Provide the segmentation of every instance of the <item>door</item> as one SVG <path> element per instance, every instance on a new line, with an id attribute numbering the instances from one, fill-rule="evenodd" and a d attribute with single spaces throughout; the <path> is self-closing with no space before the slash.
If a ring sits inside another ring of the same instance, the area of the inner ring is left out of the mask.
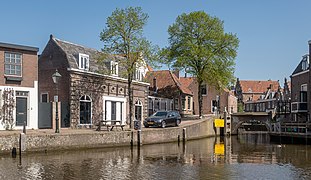
<path id="1" fill-rule="evenodd" d="M 25 123 L 26 127 L 27 125 L 27 97 L 16 97 L 16 126 L 23 126 L 25 121 Z"/>
<path id="2" fill-rule="evenodd" d="M 116 120 L 116 115 L 117 117 L 116 110 L 116 102 L 111 101 L 111 120 Z M 115 124 L 117 122 L 112 122 L 112 124 Z"/>
<path id="3" fill-rule="evenodd" d="M 143 120 L 142 119 L 142 106 L 135 106 L 135 119 L 139 121 Z"/>

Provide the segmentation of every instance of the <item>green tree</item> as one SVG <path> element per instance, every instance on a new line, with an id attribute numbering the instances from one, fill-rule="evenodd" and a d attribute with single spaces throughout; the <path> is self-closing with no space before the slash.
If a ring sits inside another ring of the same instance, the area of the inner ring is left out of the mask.
<path id="1" fill-rule="evenodd" d="M 103 50 L 104 54 L 121 54 L 124 58 L 119 59 L 119 65 L 126 69 L 126 76 L 128 80 L 128 84 L 127 88 L 129 100 L 129 120 L 130 128 L 134 127 L 132 121 L 133 117 L 133 94 L 132 83 L 136 68 L 146 64 L 154 64 L 158 48 L 157 46 L 153 46 L 143 35 L 143 28 L 146 24 L 148 19 L 148 15 L 142 11 L 141 7 L 130 7 L 123 9 L 116 9 L 107 19 L 106 26 L 100 34 L 100 39 L 104 42 L 104 46 Z"/>
<path id="2" fill-rule="evenodd" d="M 176 68 L 184 68 L 197 79 L 198 85 L 199 117 L 202 118 L 202 95 L 201 88 L 202 84 L 206 83 L 213 86 L 218 90 L 225 88 L 232 82 L 234 81 L 234 70 L 235 62 L 234 60 L 237 54 L 237 50 L 239 43 L 238 37 L 234 34 L 224 32 L 224 23 L 216 17 L 213 17 L 202 11 L 188 13 L 184 13 L 177 17 L 176 21 L 168 28 L 169 38 L 169 46 L 162 50 L 162 54 L 165 58 L 166 63 L 171 64 Z"/>

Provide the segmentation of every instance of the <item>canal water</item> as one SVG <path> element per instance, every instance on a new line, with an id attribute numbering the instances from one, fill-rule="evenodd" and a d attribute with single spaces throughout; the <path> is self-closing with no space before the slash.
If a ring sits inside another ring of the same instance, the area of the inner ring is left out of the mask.
<path id="1" fill-rule="evenodd" d="M 67 180 L 74 179 L 168 179 L 172 180 L 177 179 L 252 179 L 311 179 L 311 145 L 295 145 L 270 143 L 268 135 L 245 135 L 233 136 L 230 138 L 209 138 L 192 141 L 187 141 L 185 145 L 176 143 L 172 143 L 152 145 L 144 145 L 140 149 L 127 147 L 118 148 L 93 149 L 74 151 L 67 151 L 54 153 L 48 152 L 44 153 L 26 154 L 21 157 L 12 158 L 5 155 L 0 155 L 0 179 L 6 180 L 31 179 L 29 180 L 42 179 L 51 179 L 56 180 L 65 179 Z"/>

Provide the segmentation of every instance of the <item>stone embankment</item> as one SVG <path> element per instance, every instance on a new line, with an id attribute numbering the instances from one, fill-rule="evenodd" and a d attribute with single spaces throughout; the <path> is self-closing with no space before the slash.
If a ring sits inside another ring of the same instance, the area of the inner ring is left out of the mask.
<path id="1" fill-rule="evenodd" d="M 108 147 L 138 145 L 172 142 L 182 141 L 183 139 L 188 140 L 196 139 L 214 136 L 216 135 L 213 124 L 213 119 L 210 117 L 202 120 L 192 120 L 184 121 L 179 127 L 157 128 L 144 128 L 140 131 L 126 129 L 122 132 L 121 129 L 115 129 L 112 131 L 101 130 L 103 131 L 96 131 L 93 129 L 61 129 L 61 132 L 56 134 L 53 130 L 27 130 L 26 134 L 23 134 L 19 131 L 0 131 L 0 153 L 11 153 L 14 148 L 19 152 L 21 147 L 22 152 L 51 151 L 91 148 L 97 148 Z"/>

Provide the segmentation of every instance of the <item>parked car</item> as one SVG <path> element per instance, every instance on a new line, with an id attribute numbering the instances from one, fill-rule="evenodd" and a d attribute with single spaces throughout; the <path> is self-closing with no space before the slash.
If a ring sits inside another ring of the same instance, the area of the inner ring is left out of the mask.
<path id="1" fill-rule="evenodd" d="M 179 125 L 181 122 L 181 117 L 179 113 L 180 112 L 174 111 L 158 111 L 149 117 L 145 119 L 143 123 L 146 128 L 151 127 L 160 127 L 164 128 L 168 126 L 179 126 Z"/>

